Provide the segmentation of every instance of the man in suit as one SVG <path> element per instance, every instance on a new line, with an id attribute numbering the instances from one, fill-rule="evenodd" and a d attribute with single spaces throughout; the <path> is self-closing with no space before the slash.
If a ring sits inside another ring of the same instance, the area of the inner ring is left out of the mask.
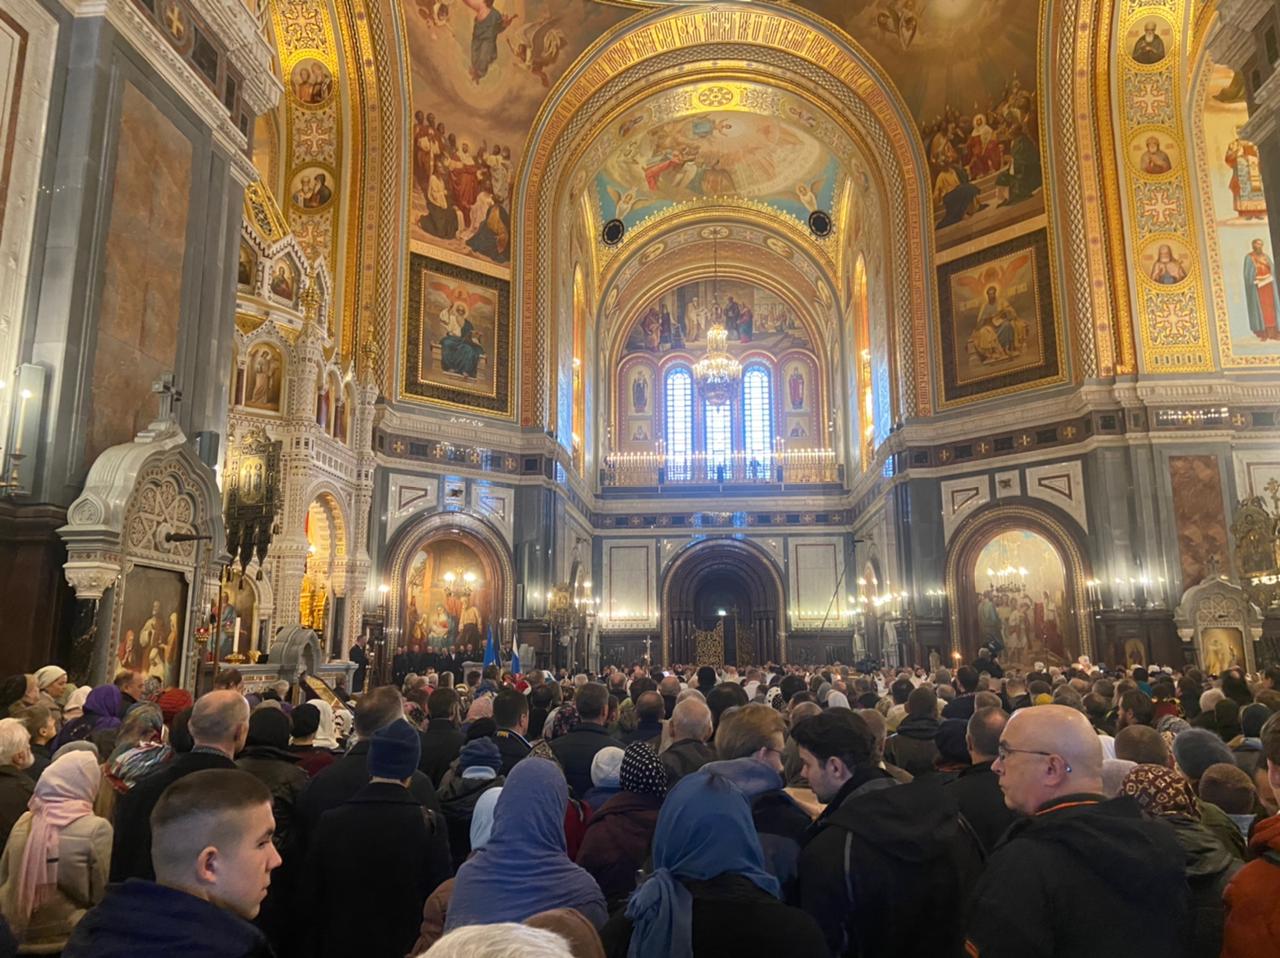
<path id="1" fill-rule="evenodd" d="M 528 701 L 524 694 L 509 688 L 501 691 L 495 698 L 493 706 L 493 717 L 498 729 L 495 738 L 502 760 L 499 776 L 509 775 L 514 764 L 529 754 L 531 746 L 525 737 L 528 731 L 530 710 Z"/>
<path id="2" fill-rule="evenodd" d="M 586 683 L 579 688 L 574 699 L 581 723 L 571 731 L 551 741 L 551 748 L 563 768 L 574 797 L 581 799 L 592 787 L 591 766 L 596 753 L 608 746 L 625 748 L 624 744 L 609 734 L 605 725 L 609 704 L 609 693 L 604 685 L 597 683 Z"/>
<path id="3" fill-rule="evenodd" d="M 113 883 L 135 878 L 153 880 L 155 876 L 151 852 L 151 814 L 162 794 L 168 786 L 190 774 L 207 769 L 235 769 L 234 756 L 244 747 L 248 732 L 249 707 L 243 695 L 233 690 L 219 690 L 208 693 L 197 701 L 188 724 L 188 730 L 195 744 L 191 752 L 179 755 L 160 770 L 144 778 L 120 798 L 115 812 L 114 837 L 110 876 Z"/>

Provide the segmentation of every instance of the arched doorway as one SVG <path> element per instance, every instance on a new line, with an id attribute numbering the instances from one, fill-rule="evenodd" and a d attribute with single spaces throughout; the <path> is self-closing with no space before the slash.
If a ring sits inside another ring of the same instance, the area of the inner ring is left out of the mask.
<path id="1" fill-rule="evenodd" d="M 459 655 L 472 655 L 477 662 L 483 657 L 485 640 L 490 627 L 499 643 L 509 638 L 513 605 L 513 569 L 510 553 L 498 534 L 480 519 L 458 513 L 432 515 L 400 532 L 389 550 L 388 639 L 390 650 L 417 648 L 421 652 L 448 650 L 451 646 Z"/>
<path id="2" fill-rule="evenodd" d="M 1021 506 L 1000 506 L 978 513 L 963 525 L 949 548 L 947 570 L 948 592 L 951 598 L 952 646 L 964 662 L 972 662 L 981 646 L 997 642 L 1003 647 L 1000 657 L 1003 665 L 1028 670 L 1037 662 L 1062 666 L 1085 654 L 1092 654 L 1091 625 L 1085 588 L 1088 578 L 1078 541 L 1059 520 L 1040 509 Z"/>
<path id="3" fill-rule="evenodd" d="M 695 631 L 712 629 L 721 621 L 725 621 L 725 657 L 728 664 L 782 662 L 784 654 L 781 624 L 782 592 L 780 575 L 767 557 L 755 547 L 741 540 L 710 540 L 694 546 L 673 561 L 664 578 L 663 597 L 664 661 L 690 664 L 696 660 Z"/>
<path id="4" fill-rule="evenodd" d="M 333 494 L 323 491 L 311 501 L 304 519 L 304 527 L 308 545 L 307 561 L 299 596 L 299 624 L 314 631 L 332 655 L 341 655 L 342 644 L 341 627 L 343 620 L 339 597 L 346 592 L 339 578 L 339 564 L 346 556 L 346 525 L 341 506 Z"/>

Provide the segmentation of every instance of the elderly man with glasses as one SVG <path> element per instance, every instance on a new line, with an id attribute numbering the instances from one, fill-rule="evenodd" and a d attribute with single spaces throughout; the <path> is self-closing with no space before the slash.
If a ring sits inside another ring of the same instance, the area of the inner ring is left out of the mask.
<path id="1" fill-rule="evenodd" d="M 1010 829 L 991 858 L 971 902 L 965 951 L 972 958 L 1053 956 L 1057 958 L 1155 958 L 1181 953 L 1187 898 L 1182 852 L 1168 824 L 1145 817 L 1131 798 L 1105 799 L 1102 784 L 1103 748 L 1084 714 L 1066 706 L 1046 705 L 1017 711 L 1003 729 L 993 767 L 1008 806 L 1021 817 Z"/>

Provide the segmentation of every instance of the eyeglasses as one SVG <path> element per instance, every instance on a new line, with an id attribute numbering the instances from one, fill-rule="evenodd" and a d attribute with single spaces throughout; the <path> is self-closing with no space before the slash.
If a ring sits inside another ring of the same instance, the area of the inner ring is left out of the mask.
<path id="1" fill-rule="evenodd" d="M 1059 756 L 1059 753 L 1039 750 L 1023 749 L 1014 748 L 1007 746 L 1004 742 L 1000 742 L 997 747 L 997 757 L 1002 762 L 1007 762 L 1008 757 L 1013 754 L 1021 753 L 1026 754 L 1032 754 L 1049 757 Z M 1068 763 L 1064 768 L 1069 774 L 1072 770 L 1071 767 Z"/>

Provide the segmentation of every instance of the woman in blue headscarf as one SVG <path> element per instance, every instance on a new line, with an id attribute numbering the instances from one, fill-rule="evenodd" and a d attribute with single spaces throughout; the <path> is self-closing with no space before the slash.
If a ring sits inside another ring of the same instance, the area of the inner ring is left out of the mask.
<path id="1" fill-rule="evenodd" d="M 120 728 L 124 702 L 120 687 L 110 684 L 96 687 L 88 695 L 84 703 L 83 714 L 79 717 L 67 722 L 53 744 L 54 750 L 72 741 L 88 740 L 96 732 Z"/>
<path id="2" fill-rule="evenodd" d="M 746 796 L 729 778 L 705 769 L 683 778 L 668 795 L 662 808 L 653 841 L 654 872 L 632 895 L 625 911 L 611 919 L 600 933 L 609 958 L 711 958 L 729 954 L 742 958 L 788 954 L 819 958 L 829 954 L 821 929 L 807 913 L 779 902 L 777 881 L 767 870 Z"/>
<path id="3" fill-rule="evenodd" d="M 540 758 L 524 758 L 513 767 L 497 800 L 489 841 L 459 868 L 444 931 L 467 925 L 522 921 L 541 912 L 559 908 L 576 908 L 598 929 L 608 918 L 603 894 L 594 878 L 568 858 L 564 826 L 569 797 L 567 782 L 557 764 Z"/>

